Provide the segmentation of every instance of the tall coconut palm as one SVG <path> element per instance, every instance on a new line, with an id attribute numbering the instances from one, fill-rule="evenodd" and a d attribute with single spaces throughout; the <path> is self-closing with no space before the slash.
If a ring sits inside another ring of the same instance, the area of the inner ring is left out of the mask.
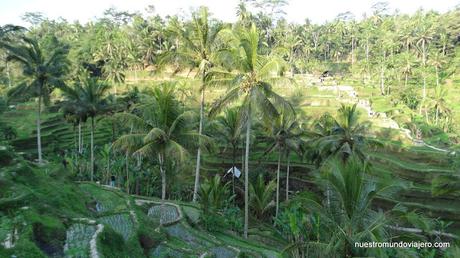
<path id="1" fill-rule="evenodd" d="M 447 103 L 446 98 L 448 95 L 448 91 L 443 87 L 439 85 L 435 88 L 435 93 L 430 102 L 431 106 L 435 109 L 435 125 L 438 125 L 438 120 L 439 122 L 440 115 L 448 116 L 451 114 L 451 110 L 449 108 Z"/>
<path id="2" fill-rule="evenodd" d="M 225 110 L 224 116 L 219 116 L 216 120 L 215 127 L 214 125 L 215 132 L 215 136 L 219 139 L 223 141 L 225 145 L 231 147 L 232 155 L 232 168 L 235 168 L 236 164 L 236 160 L 237 152 L 238 147 L 242 141 L 242 136 L 241 134 L 244 126 L 244 122 L 241 116 L 241 111 L 239 107 L 234 108 Z M 233 194 L 235 194 L 235 176 L 232 172 L 232 186 Z"/>
<path id="3" fill-rule="evenodd" d="M 16 39 L 19 34 L 24 31 L 26 31 L 24 27 L 7 24 L 8 25 L 0 26 L 0 42 L 10 42 Z M 3 54 L 1 60 L 5 59 L 5 66 L 8 82 L 8 88 L 12 88 L 12 82 L 11 78 L 9 60 L 8 62 L 7 58 L 3 59 Z"/>
<path id="4" fill-rule="evenodd" d="M 281 67 L 278 59 L 272 56 L 264 56 L 259 53 L 259 33 L 254 24 L 247 30 L 239 31 L 237 39 L 238 46 L 230 51 L 230 59 L 235 68 L 235 71 L 229 71 L 215 70 L 209 73 L 213 81 L 219 83 L 227 83 L 232 86 L 225 95 L 216 101 L 210 111 L 211 115 L 217 113 L 230 104 L 240 99 L 242 102 L 243 115 L 246 122 L 246 133 L 245 156 L 244 167 L 245 181 L 244 185 L 245 193 L 245 210 L 244 237 L 247 238 L 248 230 L 249 208 L 249 183 L 248 179 L 249 171 L 249 150 L 252 120 L 256 111 L 259 111 L 262 115 L 272 117 L 278 117 L 278 112 L 275 105 L 283 106 L 287 109 L 292 107 L 280 96 L 273 91 L 271 84 L 279 78 L 278 75 Z"/>
<path id="5" fill-rule="evenodd" d="M 439 71 L 443 66 L 446 62 L 445 57 L 441 52 L 435 50 L 430 53 L 430 60 L 427 62 L 435 68 L 436 85 L 438 88 L 440 84 Z"/>
<path id="6" fill-rule="evenodd" d="M 409 77 L 413 72 L 413 69 L 416 65 L 417 64 L 415 56 L 410 52 L 403 52 L 400 57 L 400 59 L 398 59 L 401 73 L 404 75 L 404 88 L 407 88 Z"/>
<path id="7" fill-rule="evenodd" d="M 165 87 L 172 85 L 167 85 L 161 88 L 155 88 L 153 92 L 153 98 L 151 102 L 146 104 L 141 105 L 135 108 L 133 113 L 122 113 L 117 115 L 120 120 L 132 127 L 131 133 L 122 136 L 114 142 L 113 147 L 136 155 L 140 155 L 144 157 L 157 159 L 161 176 L 162 184 L 162 194 L 161 192 L 162 203 L 166 198 L 166 170 L 168 162 L 176 162 L 181 163 L 185 161 L 188 154 L 186 147 L 191 146 L 199 138 L 204 138 L 193 132 L 191 125 L 195 115 L 190 111 L 183 111 L 182 105 L 175 99 L 175 92 L 173 87 Z"/>
<path id="8" fill-rule="evenodd" d="M 212 23 L 209 18 L 208 9 L 205 7 L 201 7 L 198 11 L 193 13 L 191 22 L 184 28 L 176 28 L 174 34 L 182 41 L 183 45 L 175 51 L 171 51 L 165 56 L 164 60 L 169 60 L 173 59 L 180 62 L 191 69 L 197 69 L 197 77 L 199 77 L 201 82 L 200 89 L 200 118 L 198 131 L 201 136 L 203 132 L 205 97 L 206 83 L 205 79 L 210 69 L 214 64 L 218 50 L 218 36 L 223 27 L 222 23 Z M 197 152 L 194 190 L 193 195 L 193 201 L 196 202 L 198 197 L 200 174 L 201 148 L 198 147 Z"/>
<path id="9" fill-rule="evenodd" d="M 78 153 L 82 153 L 83 149 L 82 126 L 82 124 L 86 122 L 88 115 L 84 105 L 81 104 L 82 91 L 81 84 L 77 82 L 71 87 L 63 87 L 62 89 L 65 100 L 62 106 L 62 110 L 65 116 L 68 115 L 73 119 L 75 119 L 78 126 L 78 142 L 77 147 Z"/>
<path id="10" fill-rule="evenodd" d="M 42 49 L 36 40 L 22 36 L 22 42 L 16 45 L 9 42 L 0 42 L 0 48 L 4 48 L 8 52 L 7 60 L 17 62 L 21 64 L 23 73 L 26 79 L 7 93 L 11 98 L 25 98 L 38 97 L 37 118 L 37 140 L 38 162 L 41 164 L 43 160 L 42 154 L 41 135 L 41 116 L 42 104 L 48 104 L 50 100 L 49 97 L 55 87 L 63 87 L 65 84 L 65 75 L 68 71 L 67 48 L 57 48 L 48 55 L 42 52 Z"/>
<path id="11" fill-rule="evenodd" d="M 279 212 L 280 180 L 280 170 L 282 157 L 284 156 L 287 160 L 286 191 L 286 199 L 288 198 L 289 180 L 289 173 L 290 159 L 289 155 L 292 150 L 300 153 L 302 142 L 302 136 L 304 136 L 299 122 L 295 118 L 296 115 L 288 112 L 283 112 L 276 118 L 266 122 L 267 133 L 271 143 L 265 153 L 266 154 L 276 149 L 278 152 L 278 162 L 276 180 L 276 208 L 275 217 L 277 217 Z"/>
<path id="12" fill-rule="evenodd" d="M 76 83 L 74 88 L 66 87 L 65 86 L 64 91 L 68 97 L 72 96 L 73 102 L 78 107 L 76 112 L 79 114 L 80 123 L 86 117 L 90 118 L 91 122 L 90 150 L 91 154 L 91 174 L 90 176 L 92 182 L 94 178 L 94 164 L 95 160 L 94 153 L 94 135 L 96 123 L 95 120 L 96 116 L 107 111 L 109 107 L 109 103 L 107 98 L 107 94 L 111 86 L 95 78 L 89 77 L 83 77 Z"/>
<path id="13" fill-rule="evenodd" d="M 357 105 L 355 104 L 352 106 L 347 106 L 343 105 L 339 108 L 337 117 L 333 120 L 332 124 L 329 124 L 330 128 L 323 128 L 319 131 L 316 132 L 316 138 L 315 142 L 321 158 L 326 159 L 337 155 L 344 161 L 353 154 L 355 154 L 363 160 L 367 158 L 366 152 L 365 151 L 367 147 L 380 145 L 379 141 L 368 136 L 367 134 L 370 124 L 363 122 L 359 122 L 359 114 L 356 109 Z"/>
<path id="14" fill-rule="evenodd" d="M 417 40 L 416 44 L 421 54 L 422 69 L 423 73 L 422 72 L 423 80 L 423 94 L 422 96 L 424 100 L 426 97 L 426 71 L 425 71 L 427 63 L 427 54 L 428 44 L 433 38 L 433 28 L 431 16 L 420 13 L 420 10 L 416 15 L 418 20 L 415 31 L 416 36 Z"/>

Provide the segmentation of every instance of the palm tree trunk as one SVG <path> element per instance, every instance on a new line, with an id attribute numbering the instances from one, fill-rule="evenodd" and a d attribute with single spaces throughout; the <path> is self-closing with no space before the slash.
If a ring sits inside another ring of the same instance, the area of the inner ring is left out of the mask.
<path id="1" fill-rule="evenodd" d="M 41 164 L 42 164 L 42 155 L 41 136 L 41 104 L 42 100 L 41 91 L 39 93 L 38 99 L 38 103 L 37 122 L 37 141 L 38 159 L 38 163 Z"/>
<path id="2" fill-rule="evenodd" d="M 158 154 L 159 164 L 160 168 L 160 172 L 162 180 L 162 195 L 161 199 L 160 216 L 160 225 L 163 225 L 163 217 L 165 205 L 166 193 L 166 174 L 164 170 L 164 158 L 162 154 Z"/>
<path id="3" fill-rule="evenodd" d="M 290 167 L 290 161 L 289 152 L 287 155 L 287 164 L 286 181 L 286 200 L 289 200 L 289 183 Z"/>
<path id="4" fill-rule="evenodd" d="M 384 76 L 384 72 L 383 63 L 381 66 L 380 81 L 381 81 L 380 83 L 380 87 L 381 95 L 385 95 Z"/>
<path id="5" fill-rule="evenodd" d="M 234 170 L 236 163 L 235 165 L 236 161 L 236 146 L 232 144 L 232 170 L 233 168 L 232 175 L 232 188 L 233 196 L 235 193 L 235 168 Z"/>
<path id="6" fill-rule="evenodd" d="M 91 117 L 91 144 L 90 142 L 91 146 L 91 181 L 93 181 L 94 177 L 94 127 L 95 129 L 94 121 L 94 117 Z"/>
<path id="7" fill-rule="evenodd" d="M 81 119 L 79 119 L 78 130 L 78 151 L 81 155 L 82 151 L 82 132 L 81 123 Z"/>
<path id="8" fill-rule="evenodd" d="M 111 180 L 110 171 L 110 148 L 109 150 L 107 160 L 107 167 L 106 180 L 106 184 L 109 184 Z"/>
<path id="9" fill-rule="evenodd" d="M 77 144 L 78 146 L 77 139 L 77 135 L 76 126 L 74 122 L 73 124 L 73 131 L 74 143 L 74 147 L 76 151 L 77 149 Z"/>
<path id="10" fill-rule="evenodd" d="M 436 85 L 439 86 L 439 75 L 438 66 L 435 66 L 436 80 Z"/>
<path id="11" fill-rule="evenodd" d="M 351 67 L 353 70 L 354 60 L 354 37 L 352 37 L 351 44 Z"/>
<path id="12" fill-rule="evenodd" d="M 408 75 L 409 74 L 405 73 L 405 81 L 404 88 L 407 88 L 408 79 Z"/>
<path id="13" fill-rule="evenodd" d="M 247 115 L 246 136 L 245 157 L 244 163 L 245 173 L 245 183 L 244 181 L 245 187 L 244 185 L 245 194 L 244 198 L 245 204 L 244 228 L 244 238 L 248 238 L 249 208 L 249 175 L 249 167 L 248 163 L 249 157 L 250 135 L 251 127 L 251 110 L 250 103 L 247 109 Z"/>
<path id="14" fill-rule="evenodd" d="M 6 65 L 6 70 L 8 81 L 8 88 L 11 88 L 12 86 L 11 77 L 9 65 L 9 63 L 7 60 Z"/>
<path id="15" fill-rule="evenodd" d="M 200 167 L 201 151 L 201 147 L 199 144 L 197 152 L 196 168 L 195 175 L 195 182 L 193 196 L 193 202 L 196 202 L 198 197 L 199 182 L 200 172 Z M 203 125 L 204 113 L 205 90 L 204 79 L 204 73 L 203 71 L 202 78 L 201 98 L 200 105 L 200 113 L 199 132 L 200 137 L 202 134 Z"/>
<path id="16" fill-rule="evenodd" d="M 161 168 L 162 186 L 162 200 L 165 200 L 166 198 L 166 171 L 164 169 L 164 159 L 165 158 L 161 157 L 162 161 Z"/>
<path id="17" fill-rule="evenodd" d="M 426 55 L 425 44 L 425 40 L 423 40 L 422 43 L 423 59 L 422 61 L 423 65 L 423 101 L 426 97 L 426 77 L 425 73 L 426 63 Z"/>
<path id="18" fill-rule="evenodd" d="M 126 191 L 128 195 L 129 193 L 129 188 L 130 190 L 129 185 L 129 157 L 128 152 L 126 152 L 125 159 L 126 176 Z"/>
<path id="19" fill-rule="evenodd" d="M 278 164 L 277 169 L 277 179 L 276 196 L 276 203 L 275 218 L 279 217 L 278 216 L 279 208 L 279 196 L 280 178 L 280 173 L 281 157 L 282 153 L 280 148 L 279 150 Z"/>
<path id="20" fill-rule="evenodd" d="M 367 36 L 366 41 L 366 64 L 367 70 L 366 68 L 367 72 L 367 79 L 369 82 L 370 78 L 370 73 L 369 56 L 369 39 Z"/>
<path id="21" fill-rule="evenodd" d="M 437 104 L 436 108 L 435 119 L 435 124 L 438 125 L 439 112 L 439 108 Z"/>
<path id="22" fill-rule="evenodd" d="M 385 86 L 384 69 L 384 64 L 386 56 L 385 49 L 383 52 L 383 57 L 382 61 L 383 60 L 381 64 L 380 79 L 381 83 L 380 81 L 381 86 L 380 84 L 381 95 L 385 95 Z"/>

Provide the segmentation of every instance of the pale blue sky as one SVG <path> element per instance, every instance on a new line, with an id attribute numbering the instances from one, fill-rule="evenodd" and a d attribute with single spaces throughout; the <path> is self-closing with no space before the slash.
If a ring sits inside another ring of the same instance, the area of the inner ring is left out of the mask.
<path id="1" fill-rule="evenodd" d="M 235 11 L 239 0 L 0 0 L 0 24 L 11 23 L 25 25 L 20 18 L 25 12 L 34 12 L 38 11 L 43 13 L 50 18 L 55 18 L 62 17 L 70 21 L 78 20 L 84 23 L 96 17 L 102 16 L 103 11 L 113 6 L 120 10 L 139 11 L 143 12 L 147 5 L 154 5 L 157 13 L 163 16 L 170 14 L 182 14 L 187 13 L 189 9 L 204 5 L 209 7 L 214 16 L 226 21 L 234 21 L 236 18 Z M 290 0 L 289 5 L 284 9 L 287 13 L 287 20 L 295 22 L 302 22 L 307 18 L 316 23 L 321 23 L 327 20 L 331 20 L 339 14 L 350 10 L 358 18 L 362 17 L 363 13 L 370 13 L 370 7 L 377 1 L 369 0 Z M 412 13 L 421 7 L 426 10 L 431 9 L 442 12 L 452 9 L 457 5 L 460 4 L 460 0 L 388 0 L 389 4 L 392 9 L 398 9 L 403 13 Z"/>

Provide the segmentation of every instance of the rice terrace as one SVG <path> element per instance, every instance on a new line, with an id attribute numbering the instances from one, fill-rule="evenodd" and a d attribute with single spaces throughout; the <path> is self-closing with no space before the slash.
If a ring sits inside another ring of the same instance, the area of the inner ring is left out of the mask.
<path id="1" fill-rule="evenodd" d="M 460 257 L 460 3 L 454 0 L 398 1 L 325 0 L 321 2 L 289 0 L 181 0 L 97 1 L 7 0 L 0 2 L 0 258 L 70 257 L 81 258 L 170 257 L 255 257 L 259 258 L 322 257 Z"/>

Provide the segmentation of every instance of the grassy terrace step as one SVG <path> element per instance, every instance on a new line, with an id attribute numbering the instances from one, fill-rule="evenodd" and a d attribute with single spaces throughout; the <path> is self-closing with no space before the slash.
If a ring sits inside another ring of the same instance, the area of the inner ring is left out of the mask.
<path id="1" fill-rule="evenodd" d="M 165 227 L 165 229 L 172 238 L 165 243 L 162 243 L 163 247 L 158 247 L 154 254 L 159 255 L 150 257 L 168 257 L 166 256 L 161 256 L 173 251 L 170 249 L 172 249 L 182 254 L 186 253 L 191 257 L 197 257 L 205 253 L 210 254 L 213 250 L 217 251 L 224 247 L 223 253 L 228 253 L 236 248 L 250 255 L 250 257 L 281 257 L 280 253 L 261 243 L 260 241 L 243 239 L 242 238 L 224 233 L 211 233 L 196 229 L 185 223 L 185 219 L 179 222 Z M 195 204 L 177 201 L 168 200 L 167 202 L 177 204 L 184 210 L 190 209 L 195 213 L 197 209 Z M 160 200 L 157 198 L 135 196 L 138 199 L 155 202 L 154 206 L 157 206 Z M 260 233 L 256 233 L 252 230 L 254 236 L 258 236 L 267 237 Z M 173 252 L 169 257 L 182 257 Z M 185 213 L 185 216 L 189 216 L 190 211 Z M 199 214 L 195 214 L 192 216 L 199 216 Z"/>
<path id="2" fill-rule="evenodd" d="M 129 213 L 120 213 L 122 214 L 117 214 L 106 216 L 100 217 L 98 220 L 102 223 L 110 227 L 116 232 L 120 234 L 124 239 L 125 241 L 127 240 L 133 235 L 134 231 L 134 226 L 135 226 L 131 218 Z"/>
<path id="3" fill-rule="evenodd" d="M 370 153 L 371 160 L 372 159 L 379 160 L 397 165 L 397 166 L 406 170 L 411 170 L 421 172 L 425 172 L 432 173 L 430 172 L 447 173 L 452 173 L 452 169 L 447 169 L 443 167 L 437 167 L 432 165 L 434 164 L 425 163 L 425 164 L 417 162 L 418 163 L 404 161 L 406 160 L 398 159 L 397 157 L 379 153 Z M 435 163 L 438 164 L 440 163 Z"/>
<path id="4" fill-rule="evenodd" d="M 90 225 L 78 223 L 69 227 L 66 233 L 66 240 L 64 248 L 64 252 L 67 257 L 79 257 L 83 258 L 90 257 L 89 252 L 90 241 L 96 231 L 96 225 Z"/>

